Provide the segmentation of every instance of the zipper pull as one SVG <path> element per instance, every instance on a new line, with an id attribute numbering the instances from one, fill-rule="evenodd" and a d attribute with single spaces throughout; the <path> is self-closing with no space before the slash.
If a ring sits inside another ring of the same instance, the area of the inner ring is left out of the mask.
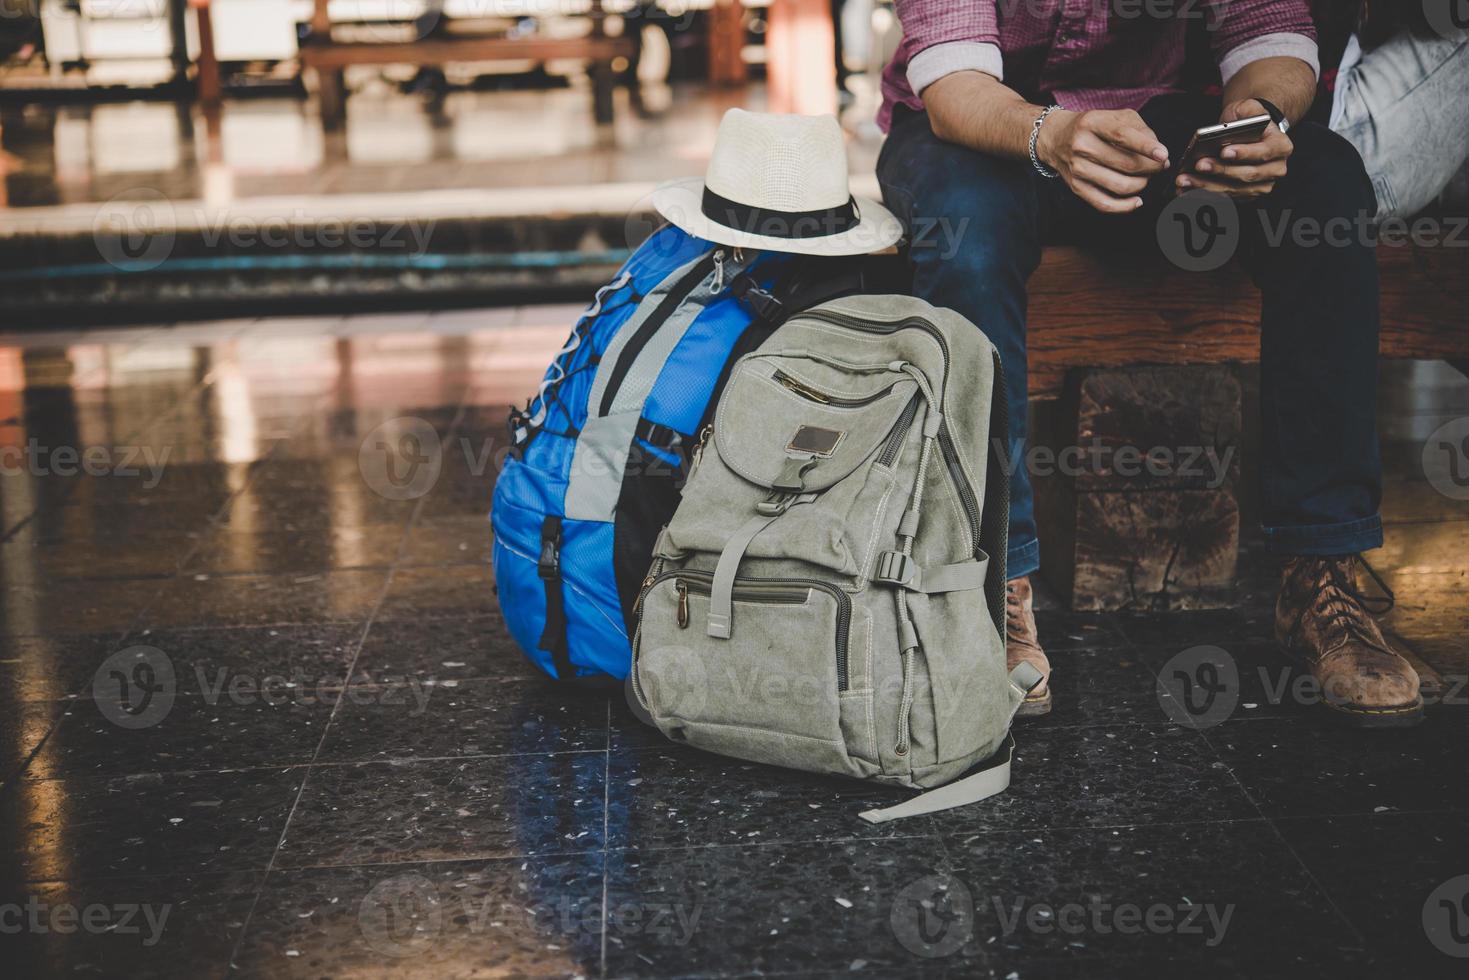
<path id="1" fill-rule="evenodd" d="M 678 598 L 677 611 L 677 624 L 680 629 L 687 629 L 689 624 L 689 608 L 687 584 L 680 579 L 676 584 Z"/>
<path id="2" fill-rule="evenodd" d="M 694 449 L 691 454 L 689 472 L 687 476 L 691 477 L 697 469 L 702 459 L 706 445 L 713 432 L 713 423 L 705 426 Z"/>
<path id="3" fill-rule="evenodd" d="M 724 286 L 724 264 L 725 254 L 723 248 L 715 250 L 713 257 L 715 272 L 714 291 L 718 292 L 722 290 Z"/>

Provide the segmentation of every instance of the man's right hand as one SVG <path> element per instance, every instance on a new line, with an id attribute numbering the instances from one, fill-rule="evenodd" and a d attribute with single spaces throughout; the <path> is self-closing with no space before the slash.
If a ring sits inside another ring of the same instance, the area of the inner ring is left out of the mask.
<path id="1" fill-rule="evenodd" d="M 1150 177 L 1166 169 L 1169 161 L 1168 151 L 1135 110 L 1095 110 L 1079 112 L 1057 109 L 1046 117 L 1037 140 L 1036 153 L 1042 163 L 1057 172 L 1075 194 L 1099 212 L 1114 214 L 1128 213 L 1142 206 L 1141 194 Z"/>

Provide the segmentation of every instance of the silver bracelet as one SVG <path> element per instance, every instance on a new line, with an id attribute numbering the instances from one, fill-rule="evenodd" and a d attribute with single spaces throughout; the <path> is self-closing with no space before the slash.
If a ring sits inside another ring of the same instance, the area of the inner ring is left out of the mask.
<path id="1" fill-rule="evenodd" d="M 1059 105 L 1052 104 L 1043 110 L 1035 120 L 1028 144 L 1030 161 L 1037 172 L 1047 178 L 1054 178 L 1059 177 L 1059 173 L 1046 167 L 1039 159 L 1037 153 L 1037 143 L 1042 124 L 1050 113 L 1060 108 Z"/>

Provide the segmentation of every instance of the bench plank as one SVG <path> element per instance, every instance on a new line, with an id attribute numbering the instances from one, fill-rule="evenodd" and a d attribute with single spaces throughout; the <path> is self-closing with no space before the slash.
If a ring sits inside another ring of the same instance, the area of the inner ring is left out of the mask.
<path id="1" fill-rule="evenodd" d="M 1030 281 L 1028 339 L 1031 398 L 1048 399 L 1059 397 L 1068 368 L 1258 362 L 1259 293 L 1237 263 L 1212 273 L 1188 274 L 1160 259 L 1141 259 L 1130 253 L 1110 255 L 1075 247 L 1046 248 L 1042 263 Z M 1378 247 L 1382 284 L 1382 353 L 1383 358 L 1469 360 L 1469 248 L 1405 246 Z"/>

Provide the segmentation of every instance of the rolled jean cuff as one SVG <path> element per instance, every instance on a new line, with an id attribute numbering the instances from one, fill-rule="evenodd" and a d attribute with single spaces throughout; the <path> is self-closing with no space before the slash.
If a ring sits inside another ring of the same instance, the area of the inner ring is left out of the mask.
<path id="1" fill-rule="evenodd" d="M 1038 539 L 1018 544 L 1012 542 L 1007 550 L 1006 565 L 1006 575 L 1008 581 L 1035 573 L 1040 567 Z"/>
<path id="2" fill-rule="evenodd" d="M 1354 554 L 1380 547 L 1383 543 L 1383 532 L 1380 514 L 1374 514 L 1369 517 L 1352 521 L 1322 525 L 1263 527 L 1266 552 L 1283 555 L 1309 555 L 1320 556 Z"/>

